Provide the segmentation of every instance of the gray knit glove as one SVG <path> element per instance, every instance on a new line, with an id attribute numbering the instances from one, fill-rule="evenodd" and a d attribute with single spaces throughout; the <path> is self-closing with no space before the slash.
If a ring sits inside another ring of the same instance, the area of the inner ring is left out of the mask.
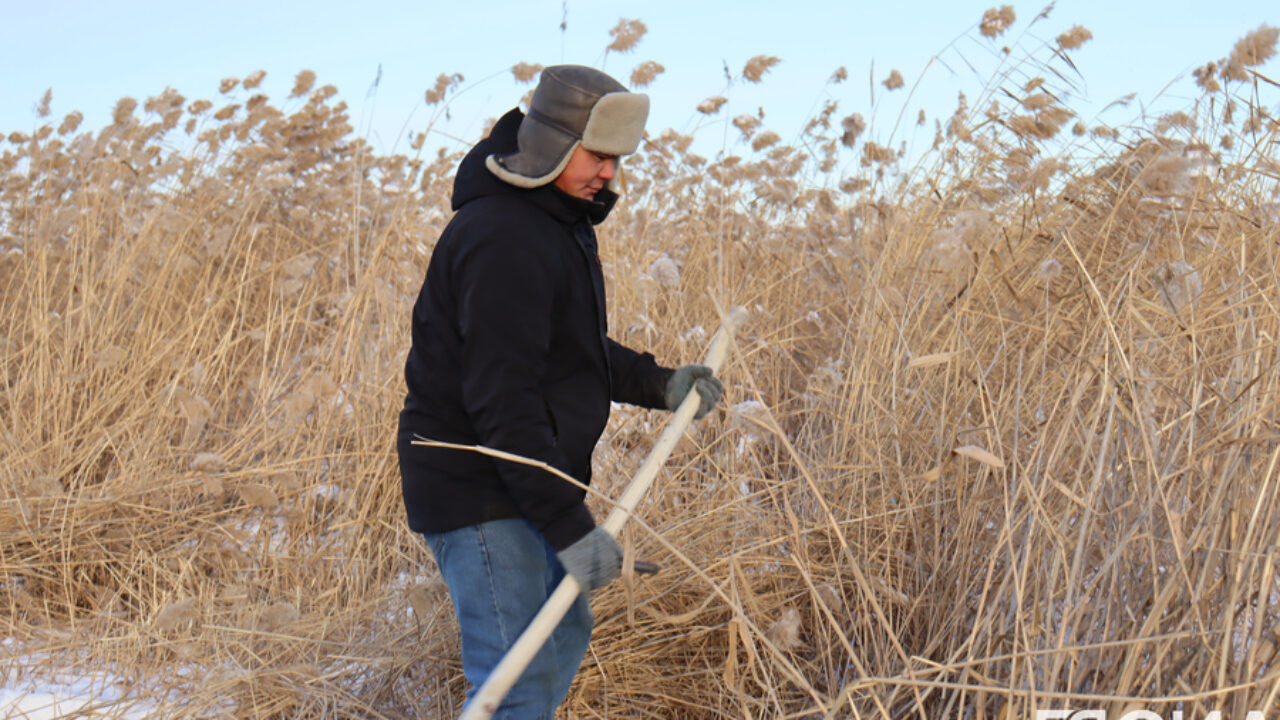
<path id="1" fill-rule="evenodd" d="M 557 557 L 567 572 L 579 582 L 584 592 L 590 592 L 603 587 L 619 576 L 622 562 L 622 549 L 614 538 L 602 528 L 597 526 L 580 539 L 557 553 Z"/>
<path id="2" fill-rule="evenodd" d="M 668 410 L 675 411 L 692 389 L 696 390 L 700 397 L 701 402 L 694 419 L 700 419 L 708 413 L 720 399 L 723 393 L 723 385 L 714 375 L 709 367 L 702 365 L 688 365 L 677 369 L 667 382 L 664 394 L 665 403 Z"/>

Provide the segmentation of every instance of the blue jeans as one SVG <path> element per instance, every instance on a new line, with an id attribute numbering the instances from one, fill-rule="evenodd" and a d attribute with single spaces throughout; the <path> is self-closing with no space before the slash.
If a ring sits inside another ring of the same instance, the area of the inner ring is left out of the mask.
<path id="1" fill-rule="evenodd" d="M 423 533 L 449 590 L 461 633 L 463 670 L 470 686 L 466 700 L 470 703 L 478 689 L 566 575 L 551 546 L 531 523 L 523 519 L 501 519 L 442 533 Z M 555 631 L 508 694 L 493 719 L 550 720 L 565 697 L 587 650 L 593 619 L 587 596 L 580 595 Z"/>

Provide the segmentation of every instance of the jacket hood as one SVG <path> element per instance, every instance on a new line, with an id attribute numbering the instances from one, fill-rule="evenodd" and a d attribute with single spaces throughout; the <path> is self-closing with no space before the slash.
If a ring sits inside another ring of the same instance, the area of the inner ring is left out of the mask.
<path id="1" fill-rule="evenodd" d="M 619 196 L 607 188 L 602 188 L 592 201 L 570 196 L 551 183 L 532 189 L 521 188 L 506 182 L 494 175 L 485 164 L 489 155 L 515 152 L 518 148 L 518 133 L 524 114 L 516 107 L 500 118 L 488 135 L 470 150 L 460 164 L 455 177 L 451 201 L 452 210 L 456 211 L 472 200 L 493 195 L 519 195 L 536 204 L 565 224 L 571 224 L 585 219 L 594 224 L 604 222 Z"/>

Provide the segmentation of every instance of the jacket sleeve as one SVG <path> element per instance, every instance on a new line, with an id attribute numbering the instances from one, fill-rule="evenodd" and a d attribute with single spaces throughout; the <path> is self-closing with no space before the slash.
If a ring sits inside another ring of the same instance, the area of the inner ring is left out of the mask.
<path id="1" fill-rule="evenodd" d="M 654 409 L 666 409 L 664 394 L 666 385 L 674 370 L 662 367 L 657 364 L 653 355 L 649 353 L 640 353 L 624 346 L 611 339 L 607 339 L 608 345 L 612 385 L 612 400 Z"/>
<path id="2" fill-rule="evenodd" d="M 538 254 L 538 244 L 493 233 L 478 238 L 458 259 L 452 273 L 458 309 L 462 349 L 461 399 L 483 445 L 545 462 L 567 472 L 567 461 L 556 445 L 549 412 L 537 384 L 544 373 L 550 346 L 554 280 L 548 260 Z M 537 527 L 556 550 L 563 549 L 590 531 L 595 526 L 580 489 L 543 469 L 509 461 L 495 460 L 500 478 L 520 513 Z"/>

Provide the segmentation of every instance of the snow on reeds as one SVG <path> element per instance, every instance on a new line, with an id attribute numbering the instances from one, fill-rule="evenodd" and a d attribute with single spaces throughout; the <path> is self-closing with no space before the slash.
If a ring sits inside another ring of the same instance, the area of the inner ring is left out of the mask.
<path id="1" fill-rule="evenodd" d="M 742 136 L 725 154 L 702 158 L 690 136 L 656 131 L 626 166 L 627 197 L 602 231 L 614 335 L 673 364 L 697 360 L 720 308 L 740 303 L 752 312 L 726 372 L 727 403 L 688 434 L 623 540 L 630 553 L 663 565 L 656 577 L 627 577 L 596 597 L 597 638 L 566 705 L 567 717 L 1030 717 L 1038 707 L 1181 708 L 1189 716 L 1274 708 L 1280 674 L 1276 567 L 1280 298 L 1274 87 L 1250 72 L 1272 54 L 1277 34 L 1265 25 L 1194 76 L 1206 94 L 1183 113 L 1131 129 L 1084 123 L 1064 102 L 1072 52 L 1090 39 L 1078 25 L 1023 53 L 938 126 L 933 151 L 913 160 L 867 108 L 830 101 L 800 138 L 782 138 L 759 114 L 720 118 L 733 87 L 697 106 L 708 122 L 733 123 Z M 411 304 L 442 222 L 457 156 L 429 150 L 417 134 L 411 155 L 379 155 L 353 134 L 345 104 L 306 70 L 282 104 L 258 92 L 261 73 L 225 80 L 217 96 L 122 99 L 109 126 L 83 130 L 78 112 L 0 143 L 0 561 L 0 668 L 10 690 L 46 693 L 70 673 L 113 680 L 98 700 L 128 699 L 165 717 L 453 717 L 463 695 L 452 610 L 424 545 L 404 527 L 393 443 Z M 598 486 L 614 495 L 640 463 L 664 416 L 619 405 L 596 457 Z M 992 10 L 970 34 L 985 44 L 1018 21 L 1010 7 Z M 628 20 L 614 29 L 611 51 L 630 52 L 645 26 Z M 749 60 L 740 79 L 767 83 L 774 56 Z M 442 101 L 464 80 L 443 74 L 432 99 Z M 512 73 L 530 81 L 538 66 L 520 64 Z"/>

